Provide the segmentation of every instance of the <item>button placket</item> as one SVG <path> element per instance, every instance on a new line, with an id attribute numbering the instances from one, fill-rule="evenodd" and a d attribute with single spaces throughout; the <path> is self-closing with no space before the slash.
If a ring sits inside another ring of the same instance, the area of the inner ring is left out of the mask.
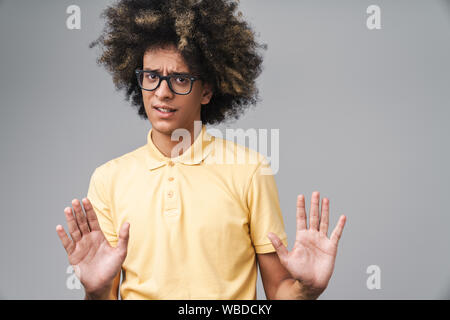
<path id="1" fill-rule="evenodd" d="M 167 175 L 164 182 L 165 186 L 164 200 L 165 204 L 164 210 L 174 212 L 172 211 L 179 208 L 178 203 L 178 195 L 176 191 L 175 178 L 176 165 L 173 161 L 169 160 L 167 164 Z"/>

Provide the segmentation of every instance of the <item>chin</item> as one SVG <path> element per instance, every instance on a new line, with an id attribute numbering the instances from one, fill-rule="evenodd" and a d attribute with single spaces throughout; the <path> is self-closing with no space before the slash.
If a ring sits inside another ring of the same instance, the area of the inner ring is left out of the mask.
<path id="1" fill-rule="evenodd" d="M 178 127 L 176 123 L 165 122 L 165 121 L 160 120 L 156 120 L 154 121 L 150 121 L 152 125 L 153 130 L 154 130 L 167 135 L 171 135 L 173 131 L 177 129 Z"/>

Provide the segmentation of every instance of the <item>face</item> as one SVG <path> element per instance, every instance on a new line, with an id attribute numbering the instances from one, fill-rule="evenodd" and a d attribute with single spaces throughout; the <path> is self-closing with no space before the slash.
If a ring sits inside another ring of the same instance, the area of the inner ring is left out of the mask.
<path id="1" fill-rule="evenodd" d="M 200 80 L 196 80 L 193 85 L 192 90 L 188 95 L 178 95 L 171 91 L 167 81 L 162 81 L 159 87 L 153 91 L 142 90 L 143 101 L 148 118 L 152 125 L 153 130 L 166 135 L 171 135 L 174 130 L 180 128 L 184 128 L 192 132 L 194 125 L 194 121 L 201 121 L 201 108 L 206 106 L 201 106 L 208 104 L 212 96 L 211 86 Z M 152 49 L 145 53 L 143 59 L 143 70 L 158 70 L 157 73 L 165 76 L 174 73 L 191 73 L 183 58 L 175 47 Z M 157 106 L 171 108 L 177 111 L 167 114 L 157 110 Z"/>

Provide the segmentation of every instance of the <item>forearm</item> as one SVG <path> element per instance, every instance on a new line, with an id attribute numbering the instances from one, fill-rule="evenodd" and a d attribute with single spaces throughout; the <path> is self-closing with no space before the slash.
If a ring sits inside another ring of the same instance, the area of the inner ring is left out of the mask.
<path id="1" fill-rule="evenodd" d="M 321 293 L 316 290 L 312 290 L 307 288 L 302 285 L 299 281 L 292 278 L 288 278 L 281 281 L 279 285 L 274 299 L 279 300 L 314 300 L 318 298 Z"/>

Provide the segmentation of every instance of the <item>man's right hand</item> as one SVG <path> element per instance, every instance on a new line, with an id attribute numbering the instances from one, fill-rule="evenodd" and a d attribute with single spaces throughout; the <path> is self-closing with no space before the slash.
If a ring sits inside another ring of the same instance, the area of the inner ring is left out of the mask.
<path id="1" fill-rule="evenodd" d="M 73 215 L 71 207 L 66 207 L 64 211 L 70 235 L 72 239 L 70 239 L 61 225 L 56 226 L 56 231 L 68 255 L 69 262 L 74 268 L 76 274 L 85 288 L 86 295 L 95 298 L 103 298 L 107 297 L 113 283 L 114 278 L 119 272 L 127 254 L 127 248 L 129 236 L 129 223 L 124 223 L 120 228 L 118 243 L 116 247 L 111 246 L 101 230 L 98 220 L 91 203 L 87 198 L 83 198 L 83 205 L 86 212 L 86 217 L 84 214 L 80 203 L 77 198 L 72 201 L 76 219 Z"/>

